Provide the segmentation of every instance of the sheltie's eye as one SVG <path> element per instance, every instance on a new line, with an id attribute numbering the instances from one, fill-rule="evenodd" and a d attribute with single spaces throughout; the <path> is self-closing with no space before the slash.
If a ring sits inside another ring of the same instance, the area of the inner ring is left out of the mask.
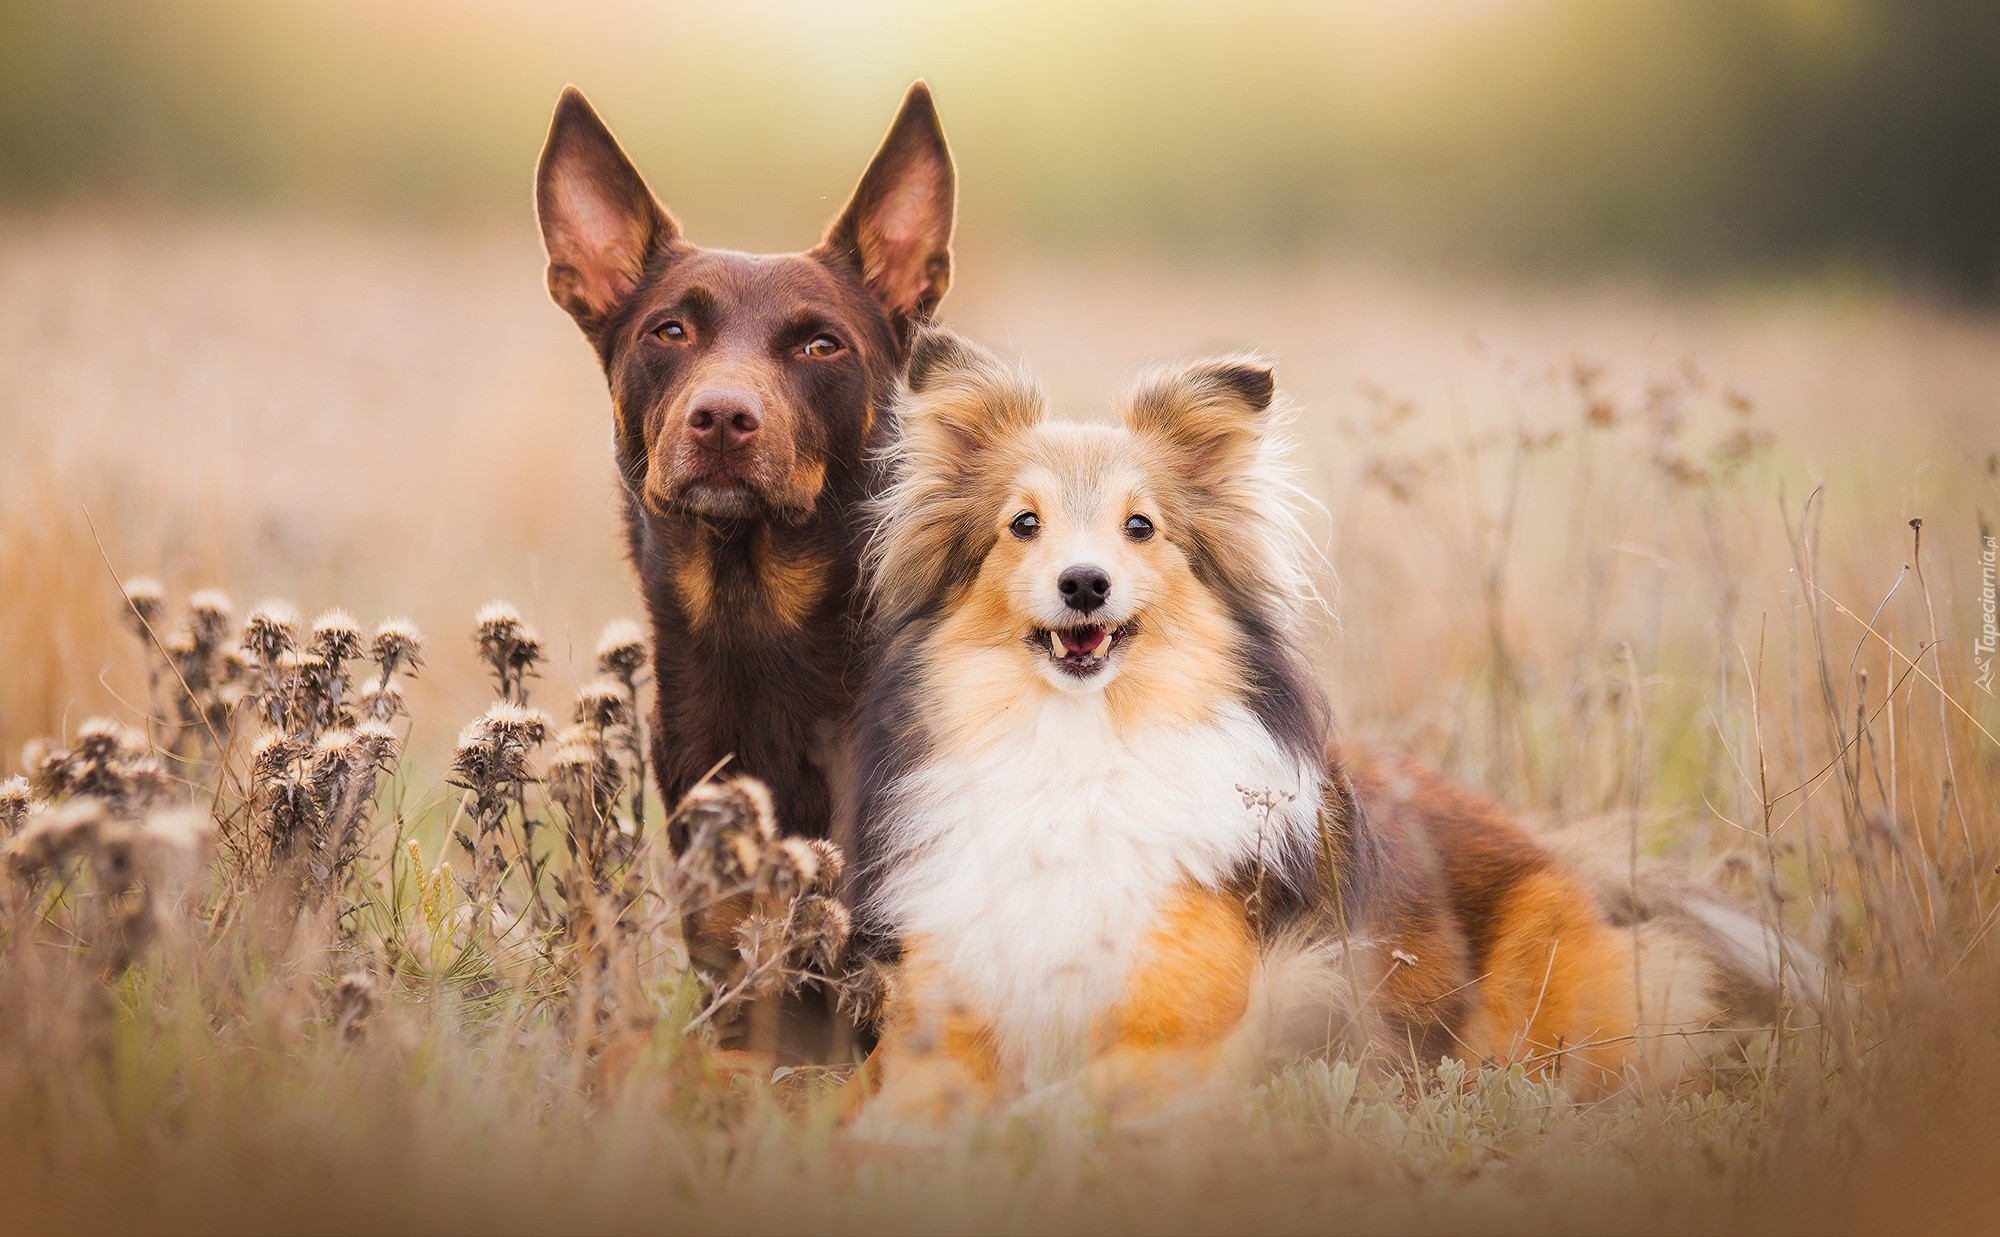
<path id="1" fill-rule="evenodd" d="M 1010 531 L 1017 539 L 1025 541 L 1033 538 L 1040 530 L 1040 519 L 1034 512 L 1024 511 L 1017 515 L 1011 522 L 1009 526 Z"/>
<path id="2" fill-rule="evenodd" d="M 839 340 L 828 334 L 821 334 L 815 336 L 802 347 L 801 355 L 808 358 L 821 359 L 830 357 L 843 350 Z"/>
<path id="3" fill-rule="evenodd" d="M 655 329 L 654 334 L 663 341 L 675 343 L 687 342 L 688 333 L 685 327 L 680 321 L 671 320 L 664 323 Z"/>
<path id="4" fill-rule="evenodd" d="M 1124 532 L 1128 539 L 1137 542 L 1142 542 L 1150 539 L 1155 531 L 1153 523 L 1146 516 L 1135 514 L 1128 518 L 1124 525 Z"/>

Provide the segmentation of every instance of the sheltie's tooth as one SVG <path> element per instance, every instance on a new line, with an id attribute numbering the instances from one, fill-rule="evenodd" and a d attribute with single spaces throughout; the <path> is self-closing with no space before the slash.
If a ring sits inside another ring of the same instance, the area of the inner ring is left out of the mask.
<path id="1" fill-rule="evenodd" d="M 1048 633 L 1052 656 L 1060 660 L 1066 655 L 1065 649 L 1059 633 L 1052 629 Z"/>

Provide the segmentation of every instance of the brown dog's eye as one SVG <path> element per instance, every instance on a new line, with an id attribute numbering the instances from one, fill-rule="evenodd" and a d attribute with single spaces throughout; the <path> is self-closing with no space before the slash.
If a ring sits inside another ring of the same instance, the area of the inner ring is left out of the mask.
<path id="1" fill-rule="evenodd" d="M 688 338 L 688 333 L 684 325 L 678 321 L 668 321 L 656 329 L 655 335 L 665 341 L 677 343 L 685 342 Z"/>
<path id="2" fill-rule="evenodd" d="M 1133 514 L 1124 524 L 1124 533 L 1131 541 L 1140 542 L 1148 540 L 1154 535 L 1154 524 L 1144 515 Z"/>
<path id="3" fill-rule="evenodd" d="M 816 359 L 821 359 L 832 356 L 842 350 L 842 345 L 835 337 L 821 333 L 813 338 L 800 349 L 803 356 Z"/>
<path id="4" fill-rule="evenodd" d="M 1032 512 L 1022 512 L 1015 517 L 1009 526 L 1011 532 L 1016 538 L 1024 541 L 1032 538 L 1039 532 L 1040 526 L 1039 516 Z"/>

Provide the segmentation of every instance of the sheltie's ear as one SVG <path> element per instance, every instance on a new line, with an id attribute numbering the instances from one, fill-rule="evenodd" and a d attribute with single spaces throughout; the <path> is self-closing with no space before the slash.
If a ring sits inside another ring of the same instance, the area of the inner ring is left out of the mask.
<path id="1" fill-rule="evenodd" d="M 1197 361 L 1175 368 L 1158 370 L 1142 377 L 1125 402 L 1122 419 L 1132 432 L 1166 449 L 1172 466 L 1184 482 L 1200 486 L 1249 470 L 1258 460 L 1272 416 L 1275 383 L 1271 366 L 1255 356 L 1234 356 Z"/>
<path id="2" fill-rule="evenodd" d="M 1125 424 L 1148 450 L 1169 537 L 1182 544 L 1195 571 L 1235 604 L 1260 613 L 1266 629 L 1279 631 L 1315 595 L 1311 567 L 1317 559 L 1301 520 L 1302 511 L 1314 505 L 1299 487 L 1289 451 L 1287 405 L 1277 398 L 1272 370 L 1260 357 L 1235 356 L 1194 362 L 1145 375 L 1126 397 L 1121 410 Z"/>
<path id="3" fill-rule="evenodd" d="M 915 335 L 898 411 L 904 452 L 917 462 L 949 472 L 971 466 L 981 453 L 1042 419 L 1045 410 L 1041 393 L 1023 373 L 984 348 L 944 327 L 922 326 Z"/>
<path id="4" fill-rule="evenodd" d="M 1045 402 L 1039 389 L 1023 371 L 947 329 L 922 325 L 913 338 L 910 365 L 897 396 L 897 436 L 886 455 L 890 482 L 871 505 L 875 528 L 863 560 L 870 598 L 891 629 L 976 574 L 997 536 L 996 518 L 1012 476 L 1005 447 L 1044 418 Z"/>

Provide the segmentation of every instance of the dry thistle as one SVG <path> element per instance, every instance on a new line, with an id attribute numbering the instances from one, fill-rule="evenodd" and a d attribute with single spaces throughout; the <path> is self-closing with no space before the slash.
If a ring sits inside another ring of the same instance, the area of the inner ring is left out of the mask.
<path id="1" fill-rule="evenodd" d="M 254 817 L 274 864 L 294 855 L 301 839 L 310 839 L 314 830 L 315 809 L 303 766 L 309 750 L 304 743 L 276 730 L 263 735 L 253 746 L 251 753 L 251 774 Z"/>
<path id="2" fill-rule="evenodd" d="M 233 625 L 233 604 L 226 594 L 214 589 L 206 589 L 195 592 L 190 598 L 187 630 L 199 650 L 211 651 L 219 647 Z"/>
<path id="3" fill-rule="evenodd" d="M 39 816 L 8 850 L 9 865 L 17 876 L 32 883 L 78 859 L 88 859 L 100 899 L 82 929 L 104 971 L 114 976 L 125 970 L 145 945 L 176 926 L 174 913 L 183 903 L 185 891 L 199 875 L 216 825 L 209 813 L 188 809 L 156 813 L 140 822 L 112 817 L 101 800 L 84 798 Z"/>
<path id="4" fill-rule="evenodd" d="M 632 725 L 633 719 L 631 701 L 628 691 L 620 681 L 607 675 L 602 675 L 584 684 L 577 695 L 574 716 L 575 722 L 601 730 Z"/>
<path id="5" fill-rule="evenodd" d="M 629 692 L 635 689 L 637 678 L 646 661 L 646 642 L 644 633 L 637 623 L 622 619 L 609 622 L 602 631 L 595 653 L 598 672 L 622 682 Z"/>
<path id="6" fill-rule="evenodd" d="M 737 952 L 746 965 L 743 977 L 727 999 L 772 995 L 790 985 L 791 978 L 784 964 L 792 952 L 788 917 L 762 909 L 754 909 L 736 927 Z"/>
<path id="7" fill-rule="evenodd" d="M 850 1017 L 860 1026 L 872 1026 L 878 1022 L 884 1010 L 893 998 L 893 979 L 888 966 L 872 958 L 864 958 L 832 985 L 837 1010 Z"/>
<path id="8" fill-rule="evenodd" d="M 542 648 L 539 634 L 522 620 L 517 610 L 507 602 L 495 600 L 477 613 L 474 641 L 479 654 L 492 670 L 500 696 L 516 704 L 525 704 L 527 696 L 525 681 L 542 658 Z"/>
<path id="9" fill-rule="evenodd" d="M 72 747 L 62 748 L 37 741 L 25 754 L 34 788 L 42 797 L 53 800 L 83 796 L 102 801 L 115 815 L 128 816 L 140 813 L 165 796 L 169 788 L 164 768 L 143 739 L 113 719 L 93 718 L 80 725 Z"/>
<path id="10" fill-rule="evenodd" d="M 524 783 L 533 779 L 527 764 L 527 755 L 545 740 L 548 722 L 541 712 L 502 701 L 496 703 L 461 730 L 450 769 L 450 783 L 476 792 L 511 783 Z"/>
<path id="11" fill-rule="evenodd" d="M 791 955 L 794 965 L 817 976 L 832 976 L 847 947 L 852 931 L 851 915 L 837 899 L 809 894 L 793 903 L 790 927 Z"/>
<path id="12" fill-rule="evenodd" d="M 612 810 L 622 786 L 622 772 L 614 755 L 602 742 L 602 732 L 580 725 L 560 733 L 546 773 L 550 794 L 562 809 L 568 823 L 567 839 L 570 852 L 600 886 L 607 876 L 605 861 L 611 834 L 617 829 Z"/>
<path id="13" fill-rule="evenodd" d="M 128 627 L 142 642 L 149 645 L 164 616 L 164 591 L 159 581 L 151 577 L 137 577 L 122 584 L 127 606 L 122 616 Z"/>
<path id="14" fill-rule="evenodd" d="M 364 647 L 362 631 L 350 614 L 335 608 L 324 613 L 315 620 L 311 633 L 310 649 L 336 671 L 346 662 L 360 656 Z"/>
<path id="15" fill-rule="evenodd" d="M 596 662 L 600 677 L 612 679 L 623 686 L 630 712 L 624 723 L 629 728 L 618 736 L 620 749 L 632 767 L 630 813 L 631 831 L 635 837 L 644 831 L 646 772 L 647 758 L 638 715 L 638 682 L 646 661 L 647 645 L 643 630 L 633 621 L 620 619 L 608 623 L 602 632 L 596 650 Z"/>
<path id="16" fill-rule="evenodd" d="M 360 752 L 362 768 L 374 773 L 385 773 L 390 771 L 401 750 L 401 741 L 388 725 L 378 722 L 364 722 L 354 727 L 352 734 Z"/>
<path id="17" fill-rule="evenodd" d="M 381 670 L 380 683 L 388 685 L 395 674 L 401 672 L 413 675 L 422 668 L 425 643 L 422 634 L 413 623 L 405 619 L 388 619 L 377 626 L 372 638 L 369 652 Z"/>
<path id="18" fill-rule="evenodd" d="M 831 896 L 837 889 L 845 866 L 844 854 L 838 846 L 826 839 L 811 839 L 803 841 L 805 845 L 813 850 L 819 865 L 816 878 L 809 883 L 810 891 Z"/>
<path id="19" fill-rule="evenodd" d="M 364 964 L 357 964 L 340 975 L 336 983 L 333 999 L 335 1034 L 352 1043 L 364 1034 L 366 1021 L 377 1008 L 379 997 L 379 983 L 371 969 Z"/>
<path id="20" fill-rule="evenodd" d="M 394 681 L 371 681 L 363 686 L 357 700 L 357 714 L 363 721 L 385 724 L 407 714 L 407 708 L 401 688 Z"/>
<path id="21" fill-rule="evenodd" d="M 37 804 L 26 777 L 15 776 L 0 783 L 0 841 L 10 837 L 19 831 Z"/>
<path id="22" fill-rule="evenodd" d="M 524 803 L 524 785 L 532 779 L 527 756 L 546 738 L 547 720 L 540 712 L 503 701 L 496 703 L 461 731 L 447 781 L 472 792 L 476 837 L 457 832 L 457 839 L 473 858 L 475 886 L 482 901 L 490 907 L 507 872 L 500 850 L 500 840 L 511 808 Z M 533 821 L 522 808 L 520 850 L 539 904 L 539 866 L 533 857 Z"/>
<path id="23" fill-rule="evenodd" d="M 278 720 L 287 728 L 310 738 L 339 723 L 339 699 L 345 676 L 315 652 L 293 651 L 282 655 L 277 666 L 278 686 L 283 702 Z"/>
<path id="24" fill-rule="evenodd" d="M 275 669 L 284 655 L 296 651 L 299 617 L 296 609 L 282 601 L 267 601 L 254 608 L 246 618 L 242 634 L 242 645 L 261 666 Z"/>
<path id="25" fill-rule="evenodd" d="M 747 777 L 720 783 L 705 783 L 691 790 L 679 808 L 687 841 L 680 863 L 689 879 L 710 893 L 740 891 L 755 882 L 770 841 L 775 837 L 775 819 L 770 794 L 761 782 Z"/>
<path id="26" fill-rule="evenodd" d="M 774 842 L 768 847 L 758 872 L 759 891 L 782 901 L 788 902 L 799 897 L 815 885 L 819 877 L 820 856 L 806 841 L 799 839 L 782 839 Z"/>
<path id="27" fill-rule="evenodd" d="M 12 842 L 6 852 L 9 869 L 20 879 L 32 880 L 61 869 L 68 861 L 93 847 L 97 833 L 107 822 L 109 816 L 101 799 L 79 798 L 37 815 Z"/>

